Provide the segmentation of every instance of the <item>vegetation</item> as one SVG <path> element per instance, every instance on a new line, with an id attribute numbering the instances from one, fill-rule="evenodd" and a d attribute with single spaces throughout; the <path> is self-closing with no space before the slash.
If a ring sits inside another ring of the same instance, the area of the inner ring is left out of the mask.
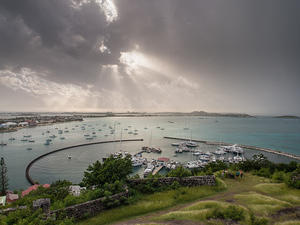
<path id="1" fill-rule="evenodd" d="M 33 210 L 27 209 L 23 209 L 25 210 L 20 210 L 13 212 L 9 213 L 7 216 L 2 215 L 2 217 L 0 214 L 0 225 L 17 225 L 15 224 L 22 225 L 70 225 L 74 224 L 73 220 L 68 218 L 55 220 L 51 219 L 45 220 L 45 218 L 41 211 L 41 209 L 34 212 L 31 211 Z"/>
<path id="2" fill-rule="evenodd" d="M 7 168 L 3 157 L 1 157 L 0 164 L 0 195 L 5 195 L 7 190 L 8 184 L 7 172 Z"/>
<path id="3" fill-rule="evenodd" d="M 160 192 L 156 192 L 153 194 L 142 194 L 137 192 L 131 197 L 129 201 L 129 205 L 120 207 L 106 211 L 105 211 L 94 217 L 78 223 L 82 225 L 89 224 L 107 224 L 116 221 L 122 220 L 149 213 L 154 212 L 172 207 L 181 204 L 193 201 L 206 197 L 210 196 L 224 190 L 224 186 L 222 182 L 219 182 L 217 186 L 213 187 L 206 186 L 196 187 L 181 187 L 177 189 L 173 190 L 168 190 Z"/>
<path id="4" fill-rule="evenodd" d="M 180 167 L 169 172 L 166 176 L 181 178 L 196 175 L 216 174 L 217 178 L 217 186 L 181 187 L 179 183 L 175 182 L 171 185 L 163 185 L 158 179 L 161 175 L 150 176 L 144 183 L 130 186 L 131 182 L 127 182 L 132 169 L 131 160 L 129 156 L 125 158 L 117 157 L 110 157 L 102 163 L 98 161 L 88 167 L 81 184 L 88 188 L 78 197 L 69 194 L 69 187 L 71 183 L 67 181 L 58 181 L 54 183 L 47 189 L 41 187 L 12 204 L 12 206 L 28 205 L 27 209 L 14 212 L 6 216 L 0 216 L 0 224 L 71 224 L 75 222 L 67 218 L 60 220 L 44 220 L 43 216 L 40 211 L 31 213 L 32 201 L 41 198 L 50 198 L 52 210 L 66 207 L 102 197 L 108 197 L 114 194 L 124 191 L 126 186 L 129 190 L 129 198 L 125 199 L 112 201 L 106 198 L 104 202 L 106 207 L 112 209 L 105 211 L 94 217 L 80 222 L 78 224 L 105 224 L 167 209 L 177 206 L 176 210 L 171 211 L 154 216 L 147 220 L 147 224 L 177 220 L 200 221 L 209 224 L 237 223 L 253 225 L 263 225 L 274 221 L 272 216 L 280 210 L 300 205 L 299 175 L 300 171 L 299 164 L 292 162 L 288 164 L 275 164 L 269 161 L 262 155 L 255 155 L 252 160 L 230 165 L 219 161 L 209 164 L 202 170 L 190 170 Z M 290 224 L 296 218 L 292 216 L 288 219 L 282 218 L 275 222 Z M 234 173 L 238 170 L 246 171 L 245 177 L 237 178 Z M 203 200 L 190 205 L 181 205 L 198 199 Z M 230 176 L 226 177 L 225 170 Z M 207 198 L 214 195 L 211 199 Z M 227 179 L 231 177 L 236 179 Z"/>
<path id="5" fill-rule="evenodd" d="M 192 172 L 190 170 L 186 169 L 182 166 L 180 166 L 175 169 L 170 171 L 167 175 L 167 177 L 178 177 L 180 178 L 185 177 L 192 176 Z"/>
<path id="6" fill-rule="evenodd" d="M 131 158 L 129 155 L 124 158 L 119 157 L 115 158 L 116 157 L 111 156 L 108 158 L 102 163 L 100 161 L 96 161 L 94 164 L 90 165 L 84 175 L 81 185 L 88 187 L 96 186 L 101 188 L 102 187 L 107 183 L 115 183 L 116 181 L 121 182 L 125 181 L 128 177 L 131 172 L 132 172 L 132 167 Z"/>

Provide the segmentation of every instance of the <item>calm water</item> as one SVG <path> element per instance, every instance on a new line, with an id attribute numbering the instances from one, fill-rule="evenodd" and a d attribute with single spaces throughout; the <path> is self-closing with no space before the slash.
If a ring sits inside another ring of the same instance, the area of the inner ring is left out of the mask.
<path id="1" fill-rule="evenodd" d="M 40 155 L 59 148 L 82 143 L 119 139 L 122 131 L 122 139 L 133 138 L 143 138 L 144 142 L 129 142 L 120 144 L 118 143 L 95 145 L 72 149 L 54 154 L 40 160 L 32 167 L 31 172 L 32 177 L 42 183 L 50 183 L 58 179 L 67 179 L 77 183 L 82 179 L 83 173 L 87 166 L 97 160 L 107 156 L 109 153 L 122 150 L 132 153 L 138 152 L 143 145 L 150 145 L 162 148 L 163 154 L 143 154 L 148 158 L 156 158 L 164 156 L 183 162 L 194 159 L 192 154 L 186 153 L 180 154 L 177 158 L 173 157 L 175 149 L 169 144 L 173 141 L 162 138 L 165 136 L 169 136 L 198 139 L 203 140 L 220 141 L 265 147 L 300 155 L 300 120 L 294 119 L 281 119 L 261 117 L 259 118 L 221 118 L 181 117 L 151 117 L 123 118 L 100 118 L 86 119 L 82 122 L 74 122 L 19 130 L 18 132 L 1 134 L 1 140 L 9 144 L 4 147 L 0 147 L 0 155 L 5 158 L 8 167 L 9 183 L 11 189 L 20 189 L 29 186 L 25 178 L 25 168 L 31 160 Z M 263 153 L 271 160 L 277 162 L 286 162 L 291 161 L 287 158 L 271 154 Z M 57 136 L 49 146 L 44 146 L 45 140 L 54 133 Z M 217 147 L 201 144 L 200 148 L 205 151 L 214 151 Z M 35 139 L 34 143 L 25 142 L 21 141 L 24 135 L 32 135 L 31 139 Z M 93 135 L 93 131 L 97 137 L 90 141 L 86 140 L 85 134 Z M 250 157 L 258 152 L 250 150 L 246 150 L 245 156 Z M 116 134 L 110 134 L 109 126 L 116 127 Z M 136 128 L 138 135 L 128 134 L 129 131 L 134 131 Z M 70 131 L 62 134 L 58 134 L 58 130 Z M 67 157 L 68 153 L 73 156 L 70 161 Z M 8 141 L 12 137 L 17 139 L 14 141 Z M 65 137 L 65 141 L 60 139 L 61 136 Z M 182 129 L 189 126 L 189 130 Z M 48 129 L 51 133 L 45 133 Z M 26 150 L 31 147 L 33 150 Z M 86 130 L 82 130 L 83 125 Z M 141 171 L 134 171 L 140 173 Z M 175 123 L 167 122 L 171 121 Z"/>

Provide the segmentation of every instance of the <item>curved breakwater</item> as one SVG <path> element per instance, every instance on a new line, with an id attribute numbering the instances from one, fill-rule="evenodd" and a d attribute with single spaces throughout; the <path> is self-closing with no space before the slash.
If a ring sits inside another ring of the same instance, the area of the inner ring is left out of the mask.
<path id="1" fill-rule="evenodd" d="M 78 145 L 70 146 L 58 149 L 52 151 L 39 156 L 31 161 L 27 166 L 25 172 L 25 176 L 28 182 L 33 185 L 34 183 L 35 185 L 35 181 L 31 178 L 30 173 L 30 169 L 33 165 L 34 163 L 47 156 L 58 152 L 74 148 L 86 146 L 91 145 L 103 144 L 107 143 L 122 142 L 120 141 L 124 142 L 139 141 L 143 141 L 143 139 L 127 139 L 125 140 L 116 140 L 104 141 L 89 143 L 80 144 Z"/>
<path id="2" fill-rule="evenodd" d="M 240 147 L 253 150 L 266 152 L 283 156 L 298 160 L 300 160 L 300 156 L 299 156 L 292 154 L 275 150 L 267 148 L 263 148 L 254 146 L 250 146 L 246 145 L 238 144 Z M 203 143 L 209 145 L 232 145 L 232 143 L 218 142 L 208 141 L 202 140 L 188 139 L 184 138 L 170 137 L 166 136 L 163 138 L 170 139 L 186 141 L 191 141 L 189 140 L 196 142 Z"/>

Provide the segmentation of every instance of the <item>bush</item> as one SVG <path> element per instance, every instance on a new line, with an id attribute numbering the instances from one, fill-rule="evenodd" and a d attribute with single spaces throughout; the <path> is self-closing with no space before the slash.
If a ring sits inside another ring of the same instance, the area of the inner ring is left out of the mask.
<path id="1" fill-rule="evenodd" d="M 275 182 L 282 182 L 286 181 L 287 177 L 287 173 L 286 173 L 283 171 L 275 171 L 272 176 L 272 180 Z"/>
<path id="2" fill-rule="evenodd" d="M 265 218 L 260 218 L 256 217 L 252 212 L 250 215 L 250 224 L 253 225 L 266 225 L 268 224 L 268 220 Z"/>
<path id="3" fill-rule="evenodd" d="M 300 164 L 298 164 L 297 169 L 288 175 L 288 178 L 286 180 L 286 184 L 291 187 L 295 188 L 300 189 Z"/>
<path id="4" fill-rule="evenodd" d="M 244 210 L 238 207 L 234 206 L 229 206 L 225 208 L 216 208 L 212 211 L 213 212 L 207 213 L 206 218 L 209 219 L 213 218 L 214 219 L 228 219 L 236 221 L 240 221 L 245 219 L 245 215 Z"/>
<path id="5" fill-rule="evenodd" d="M 192 176 L 192 174 L 190 170 L 186 169 L 182 166 L 180 166 L 175 169 L 170 171 L 167 175 L 167 177 L 179 177 L 179 178 Z"/>

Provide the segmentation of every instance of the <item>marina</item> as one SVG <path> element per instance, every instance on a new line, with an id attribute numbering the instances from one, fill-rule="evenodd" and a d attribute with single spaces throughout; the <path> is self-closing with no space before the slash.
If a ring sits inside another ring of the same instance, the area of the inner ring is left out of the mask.
<path id="1" fill-rule="evenodd" d="M 296 154 L 300 145 L 298 135 L 300 131 L 300 123 L 280 119 L 250 118 L 218 118 L 219 123 L 215 123 L 215 118 L 198 119 L 201 117 L 173 117 L 124 117 L 88 118 L 81 122 L 77 121 L 30 128 L 24 128 L 13 133 L 2 133 L 0 142 L 4 144 L 0 146 L 0 155 L 5 157 L 8 167 L 8 173 L 11 178 L 9 183 L 11 189 L 20 188 L 26 188 L 29 184 L 24 175 L 25 168 L 31 161 L 40 156 L 54 150 L 87 143 L 91 145 L 68 149 L 67 153 L 57 152 L 41 159 L 33 165 L 30 171 L 32 179 L 44 183 L 50 183 L 58 179 L 70 179 L 75 183 L 80 181 L 88 165 L 113 153 L 121 150 L 135 156 L 133 175 L 138 174 L 142 177 L 147 166 L 144 161 L 151 162 L 157 162 L 152 172 L 156 170 L 159 158 L 168 158 L 169 162 L 164 162 L 164 167 L 158 173 L 162 173 L 179 165 L 183 165 L 192 168 L 200 167 L 211 161 L 221 160 L 227 162 L 232 162 L 251 157 L 255 154 L 262 152 L 271 160 L 275 162 L 287 162 L 298 159 Z M 263 129 L 271 129 L 274 124 L 282 126 L 282 130 L 290 129 L 289 144 L 283 148 L 280 143 L 287 139 L 287 133 L 282 137 L 277 135 L 271 138 L 269 133 L 257 137 L 250 134 L 255 132 L 259 132 Z M 231 153 L 222 154 L 224 150 L 218 148 L 221 146 L 229 146 L 235 143 L 244 150 L 242 159 Z M 139 142 L 106 143 L 99 145 L 91 144 L 96 142 L 111 141 L 121 139 L 144 139 Z M 250 130 L 241 134 L 241 130 L 231 130 L 232 124 L 236 127 L 240 126 L 244 127 L 246 123 Z M 189 119 L 189 130 L 184 129 Z M 184 142 L 191 146 L 179 146 Z M 282 153 L 275 152 L 276 149 L 280 149 Z M 191 139 L 191 130 L 193 134 L 193 139 Z M 142 156 L 135 155 L 140 152 Z M 261 147 L 250 147 L 256 145 Z M 239 136 L 235 134 L 239 131 Z"/>

